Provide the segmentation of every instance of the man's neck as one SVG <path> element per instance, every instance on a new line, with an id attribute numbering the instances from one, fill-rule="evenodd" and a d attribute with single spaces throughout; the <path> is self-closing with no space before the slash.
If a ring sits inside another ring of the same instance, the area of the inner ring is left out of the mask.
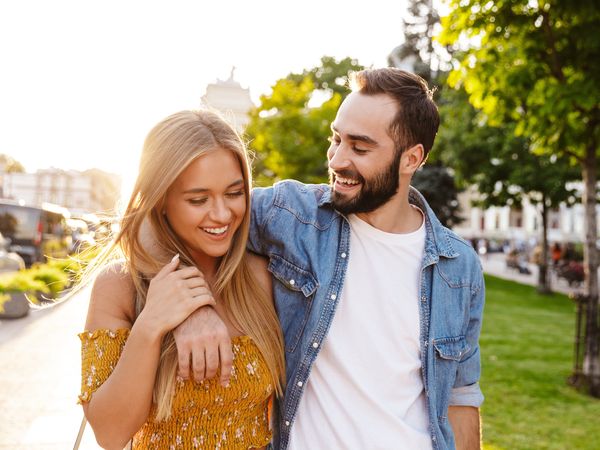
<path id="1" fill-rule="evenodd" d="M 408 198 L 408 191 L 404 192 L 399 191 L 396 195 L 385 204 L 373 211 L 368 213 L 357 213 L 358 217 L 372 226 L 382 231 L 390 233 L 403 234 L 414 232 L 420 228 L 424 220 L 423 213 L 417 208 L 410 205 Z"/>

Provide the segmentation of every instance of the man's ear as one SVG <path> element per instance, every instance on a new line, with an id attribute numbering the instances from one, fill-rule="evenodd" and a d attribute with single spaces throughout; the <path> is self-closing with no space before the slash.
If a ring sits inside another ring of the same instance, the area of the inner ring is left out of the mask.
<path id="1" fill-rule="evenodd" d="M 422 144 L 417 144 L 407 149 L 402 153 L 400 165 L 400 174 L 409 174 L 411 175 L 424 164 L 427 158 Z"/>

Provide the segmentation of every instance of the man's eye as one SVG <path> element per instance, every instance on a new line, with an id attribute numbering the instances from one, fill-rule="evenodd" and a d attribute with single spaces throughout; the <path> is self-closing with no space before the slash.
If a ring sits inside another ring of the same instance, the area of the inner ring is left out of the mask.
<path id="1" fill-rule="evenodd" d="M 339 137 L 335 136 L 331 136 L 329 137 L 328 138 L 329 142 L 337 144 L 341 143 Z"/>
<path id="2" fill-rule="evenodd" d="M 368 153 L 368 150 L 362 149 L 356 148 L 358 147 L 353 146 L 353 151 L 358 154 L 361 155 Z"/>

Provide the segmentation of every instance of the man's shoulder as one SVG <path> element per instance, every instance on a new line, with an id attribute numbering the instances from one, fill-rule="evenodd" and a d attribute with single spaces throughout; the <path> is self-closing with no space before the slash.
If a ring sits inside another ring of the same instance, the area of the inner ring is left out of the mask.
<path id="1" fill-rule="evenodd" d="M 448 260 L 451 263 L 457 264 L 464 268 L 465 273 L 477 274 L 481 272 L 482 268 L 480 258 L 476 251 L 470 243 L 450 229 L 444 226 L 442 227 L 450 245 L 454 251 L 456 257 Z"/>
<path id="2" fill-rule="evenodd" d="M 255 188 L 252 195 L 252 208 L 255 219 L 264 224 L 268 223 L 274 227 L 289 227 L 296 223 L 309 224 L 323 230 L 328 228 L 339 216 L 330 204 L 330 187 L 325 184 L 306 184 L 293 180 L 284 180 L 268 188 Z"/>
<path id="3" fill-rule="evenodd" d="M 330 187 L 325 184 L 305 184 L 295 180 L 284 180 L 276 183 L 273 186 L 264 188 L 258 187 L 253 190 L 253 199 L 260 202 L 268 201 L 273 206 L 287 208 L 315 209 L 323 203 L 328 201 Z"/>

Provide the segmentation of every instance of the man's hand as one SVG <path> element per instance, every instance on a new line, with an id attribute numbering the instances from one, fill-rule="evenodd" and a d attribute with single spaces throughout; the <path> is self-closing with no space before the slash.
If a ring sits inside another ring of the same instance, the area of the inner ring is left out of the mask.
<path id="1" fill-rule="evenodd" d="M 231 341 L 227 327 L 212 306 L 206 306 L 197 310 L 176 328 L 173 333 L 178 353 L 178 375 L 185 379 L 190 377 L 190 359 L 194 380 L 198 382 L 216 376 L 220 362 L 220 382 L 224 387 L 229 384 L 233 359 Z"/>

